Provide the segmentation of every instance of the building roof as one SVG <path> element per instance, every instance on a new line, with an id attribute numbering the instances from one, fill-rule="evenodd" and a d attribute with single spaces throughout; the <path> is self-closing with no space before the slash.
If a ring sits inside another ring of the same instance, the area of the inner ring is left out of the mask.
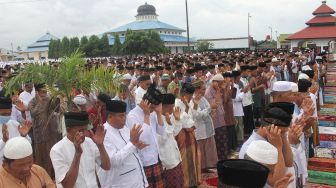
<path id="1" fill-rule="evenodd" d="M 161 40 L 165 42 L 187 42 L 187 37 L 174 35 L 160 35 Z M 109 38 L 109 44 L 112 45 L 114 44 L 114 37 L 115 36 L 111 35 L 107 38 Z M 120 37 L 120 42 L 123 43 L 124 43 L 125 39 L 125 36 L 120 36 L 119 39 Z M 190 42 L 194 42 L 195 40 L 196 39 L 190 38 Z"/>
<path id="2" fill-rule="evenodd" d="M 138 7 L 137 12 L 138 13 L 137 16 L 148 15 L 156 15 L 156 10 L 154 6 L 152 5 L 147 4 L 147 1 L 145 4 Z"/>
<path id="3" fill-rule="evenodd" d="M 53 35 L 48 32 L 46 34 L 38 39 L 37 42 L 41 42 L 46 41 L 55 40 L 59 39 L 57 37 Z"/>
<path id="4" fill-rule="evenodd" d="M 48 32 L 46 34 L 41 37 L 34 43 L 28 46 L 25 52 L 29 52 L 44 51 L 48 51 L 50 41 L 53 40 L 57 40 L 58 38 Z"/>
<path id="5" fill-rule="evenodd" d="M 175 30 L 183 32 L 186 30 L 184 30 L 169 24 L 156 20 L 147 20 L 143 21 L 135 21 L 119 27 L 109 31 L 106 33 L 123 32 L 127 31 L 127 29 L 136 30 L 143 30 L 158 29 L 162 29 Z"/>
<path id="6" fill-rule="evenodd" d="M 335 13 L 335 11 L 328 6 L 326 5 L 326 1 L 322 1 L 322 5 L 316 9 L 313 13 L 313 15 L 317 15 L 316 16 L 307 22 L 308 27 L 302 30 L 291 35 L 287 38 L 288 40 L 303 39 L 313 39 L 332 38 L 336 38 L 336 17 L 330 15 Z"/>
<path id="7" fill-rule="evenodd" d="M 287 38 L 287 39 L 291 40 L 300 39 L 311 39 L 330 38 L 336 38 L 336 25 L 331 25 L 333 26 L 313 26 L 307 27 L 304 29 L 300 31 L 295 33 Z"/>
<path id="8" fill-rule="evenodd" d="M 163 40 L 165 42 L 187 42 L 187 37 L 183 36 L 169 35 L 160 35 L 161 40 Z M 190 42 L 196 41 L 194 39 L 190 38 L 189 37 Z"/>
<path id="9" fill-rule="evenodd" d="M 24 52 L 37 52 L 48 51 L 49 47 L 47 46 L 45 47 L 38 47 L 26 48 L 28 49 Z"/>
<path id="10" fill-rule="evenodd" d="M 322 5 L 316 9 L 313 13 L 313 15 L 324 14 L 334 14 L 335 12 L 334 10 L 327 5 L 326 6 L 326 1 L 322 1 Z"/>
<path id="11" fill-rule="evenodd" d="M 336 17 L 330 15 L 328 16 L 317 16 L 313 18 L 307 22 L 306 23 L 307 25 L 316 24 L 323 24 L 336 23 Z"/>

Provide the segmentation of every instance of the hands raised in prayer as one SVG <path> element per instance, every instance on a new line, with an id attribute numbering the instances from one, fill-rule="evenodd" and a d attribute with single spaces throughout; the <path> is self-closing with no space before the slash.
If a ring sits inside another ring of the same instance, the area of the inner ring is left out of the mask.
<path id="1" fill-rule="evenodd" d="M 27 108 L 21 100 L 20 100 L 18 95 L 13 95 L 11 98 L 13 104 L 15 105 L 16 109 L 17 109 L 22 112 L 27 111 Z"/>
<path id="2" fill-rule="evenodd" d="M 139 105 L 144 112 L 145 115 L 149 115 L 150 113 L 150 107 L 151 105 L 148 100 L 142 100 Z"/>
<path id="3" fill-rule="evenodd" d="M 181 116 L 181 109 L 178 107 L 174 107 L 173 113 L 174 119 L 175 117 L 175 120 L 179 121 Z"/>
<path id="4" fill-rule="evenodd" d="M 14 103 L 16 108 L 17 109 L 21 112 L 23 112 L 27 111 L 27 107 L 25 105 L 21 100 L 18 100 Z"/>
<path id="5" fill-rule="evenodd" d="M 169 124 L 167 125 L 172 125 L 170 118 L 170 115 L 167 111 L 164 115 L 167 123 Z"/>
<path id="6" fill-rule="evenodd" d="M 5 124 L 3 124 L 2 129 L 2 137 L 3 135 L 2 140 L 5 142 L 7 142 L 9 138 L 8 126 Z"/>
<path id="7" fill-rule="evenodd" d="M 87 118 L 89 118 L 89 122 L 92 124 L 97 124 L 98 122 L 98 117 L 95 115 L 91 113 L 90 115 L 89 113 L 89 117 Z"/>
<path id="8" fill-rule="evenodd" d="M 271 125 L 270 130 L 268 130 L 268 129 L 264 127 L 262 128 L 266 130 L 267 139 L 268 141 L 269 142 L 278 149 L 282 149 L 283 141 L 282 143 L 281 133 L 281 129 L 274 125 Z"/>
<path id="9" fill-rule="evenodd" d="M 18 128 L 18 130 L 20 134 L 22 137 L 26 137 L 30 130 L 32 126 L 32 122 L 28 121 L 24 121 Z"/>
<path id="10" fill-rule="evenodd" d="M 103 125 L 101 124 L 100 124 L 96 127 L 96 131 L 94 134 L 92 130 L 89 131 L 89 136 L 98 147 L 99 147 L 103 146 L 104 140 L 106 134 L 106 130 L 105 130 Z"/>
<path id="11" fill-rule="evenodd" d="M 158 105 L 157 105 L 154 110 L 157 114 L 162 114 L 162 103 Z"/>
<path id="12" fill-rule="evenodd" d="M 200 102 L 202 95 L 198 94 L 197 95 L 196 94 L 194 98 L 193 96 L 193 102 L 196 109 L 197 109 L 198 106 Z"/>
<path id="13" fill-rule="evenodd" d="M 130 140 L 131 142 L 136 148 L 141 150 L 142 149 L 148 146 L 150 145 L 148 144 L 147 144 L 140 140 L 140 136 L 142 133 L 143 132 L 142 127 L 141 125 L 137 125 L 135 124 L 131 130 L 130 133 Z"/>
<path id="14" fill-rule="evenodd" d="M 85 138 L 85 136 L 83 132 L 77 131 L 79 132 L 76 132 L 73 143 L 74 143 L 75 149 L 75 151 L 77 155 L 81 155 L 83 151 L 81 147 L 81 143 L 83 143 Z"/>
<path id="15" fill-rule="evenodd" d="M 288 133 L 288 138 L 289 144 L 291 144 L 296 145 L 300 143 L 299 137 L 303 134 L 302 129 L 303 131 L 303 125 L 299 124 L 297 119 L 296 119 L 294 124 L 289 128 Z"/>

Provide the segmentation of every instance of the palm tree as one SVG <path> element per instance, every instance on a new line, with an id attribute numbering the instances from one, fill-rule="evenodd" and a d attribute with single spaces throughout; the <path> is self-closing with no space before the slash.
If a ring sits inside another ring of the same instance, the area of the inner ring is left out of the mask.
<path id="1" fill-rule="evenodd" d="M 61 101 L 61 104 L 64 104 L 66 111 L 72 110 L 74 106 L 72 100 L 75 96 L 75 92 L 72 92 L 74 88 L 79 89 L 87 93 L 95 91 L 104 92 L 108 94 L 115 94 L 119 89 L 121 75 L 120 77 L 113 68 L 108 68 L 101 66 L 96 67 L 91 69 L 85 66 L 86 62 L 82 53 L 77 50 L 77 51 L 72 54 L 68 57 L 64 58 L 58 67 L 53 66 L 51 65 L 29 64 L 15 76 L 11 78 L 5 83 L 6 95 L 10 95 L 17 92 L 22 86 L 22 84 L 28 81 L 34 83 L 45 83 L 50 93 L 53 100 L 57 99 Z"/>

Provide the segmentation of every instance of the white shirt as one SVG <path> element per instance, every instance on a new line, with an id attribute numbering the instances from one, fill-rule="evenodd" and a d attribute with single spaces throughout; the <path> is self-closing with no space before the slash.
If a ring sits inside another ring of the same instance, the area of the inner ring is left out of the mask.
<path id="1" fill-rule="evenodd" d="M 19 95 L 19 99 L 26 105 L 28 105 L 31 100 L 35 97 L 35 90 L 34 90 L 30 93 L 26 91 L 24 91 Z"/>
<path id="2" fill-rule="evenodd" d="M 189 107 L 188 113 L 185 112 L 186 108 L 185 104 L 183 103 L 181 99 L 176 98 L 175 103 L 175 107 L 179 107 L 181 109 L 181 113 L 180 118 L 183 123 L 181 127 L 177 127 L 181 129 L 184 128 L 189 128 L 193 127 L 195 123 L 194 122 L 191 114 L 191 110 Z M 176 127 L 175 129 L 177 129 Z"/>
<path id="3" fill-rule="evenodd" d="M 292 62 L 292 67 L 291 65 L 292 71 L 292 72 L 296 74 L 297 72 L 298 74 L 298 64 L 294 59 Z"/>
<path id="4" fill-rule="evenodd" d="M 26 91 L 24 91 L 19 95 L 19 99 L 23 102 L 26 107 L 28 107 L 29 103 L 35 96 L 35 90 L 33 89 L 34 90 L 30 93 Z M 25 111 L 26 119 L 27 120 L 31 121 L 32 119 L 29 111 Z"/>
<path id="5" fill-rule="evenodd" d="M 21 113 L 22 112 L 18 110 L 15 106 L 16 105 L 12 105 L 11 116 L 11 118 L 10 119 L 21 123 L 25 121 L 25 120 L 22 115 Z"/>
<path id="6" fill-rule="evenodd" d="M 212 119 L 210 115 L 211 111 L 211 107 L 209 103 L 205 97 L 201 97 L 197 110 L 194 110 L 194 104 L 192 100 L 190 102 L 190 108 L 195 127 L 196 127 L 195 132 L 195 136 L 197 141 L 198 140 L 205 139 L 215 135 L 215 132 L 213 123 Z"/>
<path id="7" fill-rule="evenodd" d="M 262 140 L 267 141 L 266 139 L 258 134 L 257 133 L 255 129 L 252 134 L 247 141 L 243 144 L 239 153 L 239 159 L 244 159 L 246 152 L 248 148 L 251 143 L 252 142 L 258 140 Z M 294 180 L 290 185 L 289 183 L 288 188 L 295 188 L 296 183 L 296 179 L 294 167 L 288 167 L 287 166 L 286 171 L 291 173 L 293 176 Z M 267 184 L 263 187 L 266 188 L 270 188 L 270 186 L 266 183 Z"/>
<path id="8" fill-rule="evenodd" d="M 144 95 L 146 94 L 147 90 L 144 90 L 140 85 L 135 91 L 135 100 L 136 104 L 140 104 L 140 103 L 142 100 Z"/>
<path id="9" fill-rule="evenodd" d="M 309 93 L 311 99 L 313 103 L 314 111 L 313 117 L 315 118 L 319 117 L 317 115 L 317 106 L 316 101 L 317 103 L 316 99 L 317 101 L 317 96 L 315 94 L 311 93 Z"/>
<path id="10" fill-rule="evenodd" d="M 242 101 L 244 97 L 245 93 L 241 92 L 238 84 L 234 83 L 234 88 L 236 88 L 236 95 L 234 99 L 232 99 L 233 107 L 233 113 L 235 117 L 240 117 L 244 116 Z"/>
<path id="11" fill-rule="evenodd" d="M 300 139 L 300 143 L 296 146 L 295 147 L 291 146 L 292 147 L 293 155 L 293 159 L 298 168 L 298 175 L 302 175 L 303 183 L 305 186 L 306 180 L 308 177 L 307 160 L 305 152 L 305 147 L 304 134 L 302 134 L 299 139 Z"/>
<path id="12" fill-rule="evenodd" d="M 86 136 L 84 141 L 81 145 L 83 152 L 81 155 L 78 176 L 74 188 L 94 188 L 98 187 L 96 179 L 96 173 L 95 175 L 96 167 L 96 163 L 99 167 L 101 163 L 100 153 L 95 143 L 89 138 Z M 56 184 L 58 188 L 63 188 L 61 183 L 64 179 L 72 163 L 75 153 L 75 147 L 73 143 L 66 136 L 61 140 L 53 146 L 50 152 L 50 156 L 53 166 L 55 173 L 55 178 Z"/>
<path id="13" fill-rule="evenodd" d="M 7 129 L 9 134 L 9 139 L 16 137 L 17 137 L 21 136 L 18 130 L 18 128 L 20 125 L 20 123 L 14 120 L 10 120 L 5 124 L 7 125 Z M 5 144 L 5 143 L 2 139 L 4 134 L 0 133 L 0 165 L 2 165 L 3 161 L 3 157 L 4 151 L 3 151 Z M 31 143 L 31 138 L 27 135 L 25 138 Z M 1 123 L 0 128 L 2 130 L 3 123 L 2 125 Z"/>
<path id="14" fill-rule="evenodd" d="M 257 133 L 256 131 L 258 130 L 256 128 L 251 135 L 248 139 L 248 140 L 245 141 L 240 150 L 239 155 L 239 159 L 244 159 L 245 155 L 249 145 L 251 144 L 251 142 L 258 140 L 268 141 L 266 139 L 258 134 Z"/>
<path id="15" fill-rule="evenodd" d="M 176 124 L 180 124 L 183 122 L 175 120 L 175 119 L 171 114 L 170 119 L 172 125 L 169 125 L 166 120 L 164 116 L 162 116 L 164 122 L 165 128 L 164 132 L 162 135 L 158 135 L 157 137 L 159 145 L 160 159 L 165 170 L 166 169 L 171 169 L 175 168 L 178 164 L 180 164 L 182 160 L 179 149 L 177 143 L 175 139 L 174 129 Z"/>
<path id="16" fill-rule="evenodd" d="M 107 121 L 104 125 L 106 131 L 106 135 L 104 141 L 104 145 L 109 156 L 111 163 L 111 169 L 107 171 L 100 168 L 98 171 L 98 175 L 102 188 L 143 188 L 148 186 L 147 178 L 144 172 L 142 164 L 136 148 L 130 141 L 130 132 L 129 128 L 125 126 L 120 129 L 113 128 Z"/>
<path id="17" fill-rule="evenodd" d="M 251 90 L 249 89 L 247 93 L 246 92 L 242 99 L 242 103 L 244 107 L 253 104 L 253 100 Z M 243 82 L 243 86 L 246 87 L 249 83 L 249 81 L 245 78 L 242 77 L 241 80 Z"/>
<path id="18" fill-rule="evenodd" d="M 150 166 L 158 163 L 159 151 L 159 147 L 157 139 L 157 134 L 158 134 L 162 135 L 164 131 L 164 126 L 158 124 L 157 120 L 157 116 L 155 112 L 150 113 L 150 125 L 145 124 L 144 121 L 144 113 L 140 106 L 138 105 L 132 110 L 131 110 L 127 116 L 126 123 L 127 127 L 131 130 L 135 124 L 141 124 L 143 132 L 140 136 L 140 140 L 149 145 L 141 150 L 140 149 L 139 155 L 143 164 L 143 166 Z"/>

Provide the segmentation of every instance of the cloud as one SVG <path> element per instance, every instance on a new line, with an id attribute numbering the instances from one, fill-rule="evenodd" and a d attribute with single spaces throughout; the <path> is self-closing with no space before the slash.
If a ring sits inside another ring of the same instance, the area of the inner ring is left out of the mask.
<path id="1" fill-rule="evenodd" d="M 99 0 L 95 1 L 89 0 L 49 0 L 30 2 L 23 0 L 15 0 L 15 3 L 4 3 L 12 0 L 0 0 L 0 6 L 3 8 L 0 16 L 0 48 L 10 48 L 12 42 L 15 47 L 20 46 L 23 48 L 32 43 L 47 31 L 59 37 L 68 36 L 79 36 L 96 34 L 100 34 L 119 26 L 135 20 L 136 11 L 139 5 L 144 4 L 145 0 Z M 270 34 L 269 25 L 273 28 L 274 33 L 293 33 L 305 27 L 304 23 L 314 16 L 311 14 L 321 3 L 321 1 L 311 0 L 211 0 L 188 0 L 189 10 L 189 14 L 190 36 L 198 38 L 215 38 L 238 37 L 247 36 L 247 15 L 249 11 L 251 15 L 250 27 L 252 36 L 256 39 L 264 39 L 266 35 Z M 186 29 L 185 6 L 185 0 L 148 0 L 147 2 L 155 6 L 160 20 L 178 27 Z M 336 1 L 330 1 L 326 3 L 336 10 Z"/>

